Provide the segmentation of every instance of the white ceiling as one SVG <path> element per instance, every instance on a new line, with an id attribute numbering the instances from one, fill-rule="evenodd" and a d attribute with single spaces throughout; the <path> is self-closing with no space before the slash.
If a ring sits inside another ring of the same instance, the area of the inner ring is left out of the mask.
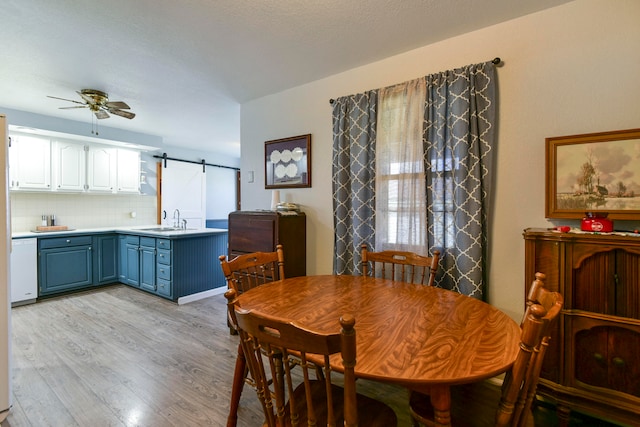
<path id="1" fill-rule="evenodd" d="M 271 94 L 454 36 L 564 3 L 570 0 L 187 0 L 3 0 L 0 39 L 4 43 L 0 65 L 0 106 L 8 108 L 90 123 L 93 115 L 86 109 L 59 110 L 72 103 L 51 99 L 47 95 L 80 100 L 75 91 L 88 87 L 108 92 L 111 101 L 124 100 L 137 115 L 132 121 L 116 116 L 100 121 L 100 125 L 160 136 L 166 145 L 223 153 L 240 157 L 240 105 L 247 101 Z"/>

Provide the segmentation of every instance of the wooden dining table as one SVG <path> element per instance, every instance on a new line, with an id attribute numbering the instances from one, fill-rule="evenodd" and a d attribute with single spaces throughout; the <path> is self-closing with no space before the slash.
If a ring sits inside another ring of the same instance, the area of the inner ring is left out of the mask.
<path id="1" fill-rule="evenodd" d="M 345 314 L 354 315 L 356 322 L 357 354 L 356 377 L 400 385 L 409 389 L 429 394 L 434 407 L 438 426 L 450 426 L 450 385 L 476 382 L 495 376 L 508 370 L 516 359 L 520 337 L 520 326 L 505 313 L 482 301 L 440 288 L 370 277 L 345 275 L 319 275 L 295 277 L 269 283 L 247 291 L 237 298 L 242 308 L 290 319 L 297 324 L 319 332 L 335 333 L 340 327 L 338 319 Z M 332 368 L 338 371 L 342 370 L 340 354 L 331 359 Z"/>

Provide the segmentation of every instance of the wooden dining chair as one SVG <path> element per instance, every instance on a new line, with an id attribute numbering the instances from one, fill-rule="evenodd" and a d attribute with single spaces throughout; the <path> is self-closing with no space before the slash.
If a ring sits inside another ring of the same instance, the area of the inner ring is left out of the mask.
<path id="1" fill-rule="evenodd" d="M 258 252 L 241 255 L 229 261 L 225 255 L 221 255 L 219 259 L 223 273 L 226 279 L 228 288 L 233 290 L 239 295 L 253 288 L 275 280 L 285 279 L 283 245 L 276 245 L 276 252 Z M 237 413 L 242 392 L 245 383 L 255 388 L 256 384 L 252 377 L 248 375 L 249 372 L 241 345 L 239 343 L 234 373 L 227 427 L 235 427 L 237 423 Z M 234 323 L 227 313 L 227 321 L 232 335 L 237 333 Z"/>
<path id="2" fill-rule="evenodd" d="M 219 257 L 220 262 L 223 273 L 227 281 L 228 289 L 234 289 L 240 295 L 248 290 L 272 281 L 283 279 L 285 278 L 284 269 L 284 253 L 283 246 L 278 244 L 275 252 L 257 252 L 240 255 L 229 261 L 224 254 Z"/>
<path id="3" fill-rule="evenodd" d="M 243 309 L 239 306 L 234 289 L 225 292 L 230 316 L 237 327 L 250 370 L 257 383 L 257 395 L 262 405 L 265 417 L 265 425 L 271 427 L 298 426 L 354 426 L 389 427 L 397 425 L 397 418 L 392 408 L 377 400 L 356 393 L 355 375 L 356 357 L 356 341 L 355 318 L 347 314 L 336 320 L 336 333 L 320 333 L 301 327 L 286 319 L 263 315 Z M 332 371 L 329 357 L 340 353 L 343 369 L 341 377 L 344 383 L 342 387 L 332 383 Z M 316 368 L 306 359 L 309 354 L 323 358 L 324 376 L 311 380 L 309 371 Z M 301 372 L 292 373 L 290 360 L 292 356 L 300 360 Z"/>
<path id="4" fill-rule="evenodd" d="M 486 382 L 451 387 L 451 417 L 452 425 L 462 425 L 471 427 L 488 426 L 510 426 L 515 427 L 534 426 L 531 407 L 535 394 L 542 364 L 549 341 L 551 327 L 556 320 L 563 305 L 563 298 L 559 293 L 546 290 L 543 282 L 544 274 L 537 273 L 527 300 L 527 305 L 521 326 L 521 340 L 517 357 L 512 367 L 506 374 L 501 389 Z M 435 426 L 435 414 L 428 395 L 411 391 L 409 406 L 414 426 L 422 425 Z"/>
<path id="5" fill-rule="evenodd" d="M 440 255 L 439 250 L 434 250 L 432 256 L 428 257 L 405 251 L 390 251 L 372 252 L 367 250 L 367 244 L 361 244 L 361 251 L 362 273 L 364 276 L 371 275 L 401 281 L 412 283 L 418 283 L 432 286 L 437 272 Z"/>

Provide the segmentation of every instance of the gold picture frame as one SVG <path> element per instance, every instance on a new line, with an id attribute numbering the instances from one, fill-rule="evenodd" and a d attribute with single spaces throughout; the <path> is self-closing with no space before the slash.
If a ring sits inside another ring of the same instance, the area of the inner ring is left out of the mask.
<path id="1" fill-rule="evenodd" d="M 545 217 L 550 218 L 579 219 L 584 217 L 586 212 L 607 212 L 610 219 L 627 220 L 640 220 L 640 128 L 615 131 L 546 138 L 546 188 Z"/>

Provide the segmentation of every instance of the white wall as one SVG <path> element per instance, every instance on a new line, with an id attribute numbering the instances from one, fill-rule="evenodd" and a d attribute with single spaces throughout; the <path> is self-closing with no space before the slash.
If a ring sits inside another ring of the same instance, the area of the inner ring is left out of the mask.
<path id="1" fill-rule="evenodd" d="M 271 195 L 264 187 L 264 141 L 308 133 L 312 134 L 312 189 L 281 190 L 281 198 L 301 204 L 307 216 L 307 274 L 330 274 L 332 269 L 333 237 L 331 170 L 332 131 L 330 99 L 390 85 L 433 73 L 501 57 L 505 65 L 499 69 L 499 110 L 494 214 L 490 226 L 490 248 L 489 301 L 518 320 L 522 313 L 525 282 L 534 278 L 524 278 L 524 244 L 521 232 L 528 227 L 549 227 L 560 223 L 577 226 L 579 221 L 551 222 L 544 217 L 545 186 L 545 137 L 634 128 L 640 128 L 640 24 L 640 2 L 636 0 L 578 0 L 561 6 L 430 45 L 318 81 L 244 104 L 241 110 L 241 135 L 242 205 L 245 210 L 269 208 Z M 255 183 L 247 183 L 248 171 L 254 171 Z"/>

